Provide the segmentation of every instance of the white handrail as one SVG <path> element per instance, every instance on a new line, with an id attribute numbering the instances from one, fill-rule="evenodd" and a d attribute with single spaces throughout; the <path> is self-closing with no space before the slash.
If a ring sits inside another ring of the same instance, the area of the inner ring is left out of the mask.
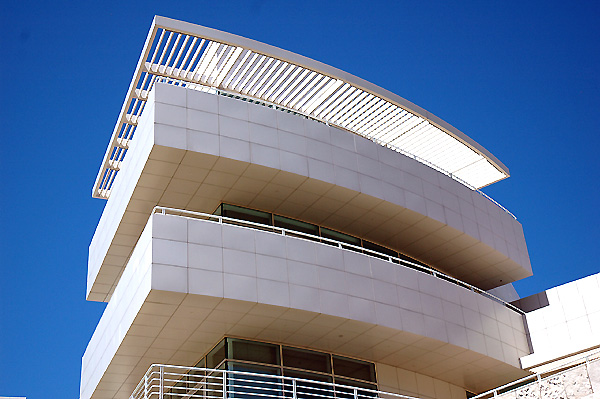
<path id="1" fill-rule="evenodd" d="M 359 252 L 420 271 L 470 290 L 497 302 L 520 314 L 525 314 L 522 310 L 507 302 L 479 288 L 434 269 L 396 257 L 362 247 L 332 239 L 285 228 L 254 222 L 199 212 L 159 206 L 157 206 L 153 209 L 153 213 L 159 213 L 165 215 L 168 211 L 172 215 L 212 221 L 221 224 L 234 224 L 265 231 L 276 232 L 284 236 L 289 235 L 309 239 L 307 240 L 330 243 L 341 249 L 350 249 Z"/>
<path id="2" fill-rule="evenodd" d="M 271 374 L 202 368 L 160 364 L 152 364 L 130 396 L 130 399 L 154 398 L 165 399 L 226 399 L 233 398 L 256 399 L 264 398 L 279 399 L 315 399 L 319 398 L 360 399 L 386 398 L 393 399 L 419 399 L 414 397 L 400 394 L 353 386 Z"/>

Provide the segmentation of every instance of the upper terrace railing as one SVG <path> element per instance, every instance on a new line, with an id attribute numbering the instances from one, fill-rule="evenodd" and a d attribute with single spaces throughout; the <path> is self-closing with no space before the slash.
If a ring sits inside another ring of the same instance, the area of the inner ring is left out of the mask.
<path id="1" fill-rule="evenodd" d="M 411 262 L 404 259 L 340 241 L 285 228 L 216 215 L 158 206 L 153 209 L 153 213 L 168 214 L 216 222 L 220 224 L 231 224 L 244 227 L 276 233 L 285 236 L 290 236 L 320 242 L 326 244 L 335 246 L 339 248 L 358 252 L 406 267 L 408 267 L 454 284 L 477 293 L 501 304 L 520 314 L 525 314 L 522 310 L 487 292 L 465 282 L 426 266 Z"/>
<path id="2" fill-rule="evenodd" d="M 176 366 L 170 365 L 152 365 L 145 374 L 131 395 L 129 399 L 227 399 L 231 398 L 242 399 L 261 399 L 265 398 L 280 399 L 363 399 L 381 398 L 388 399 L 417 399 L 414 397 L 351 386 L 304 379 L 287 377 L 270 374 Z"/>

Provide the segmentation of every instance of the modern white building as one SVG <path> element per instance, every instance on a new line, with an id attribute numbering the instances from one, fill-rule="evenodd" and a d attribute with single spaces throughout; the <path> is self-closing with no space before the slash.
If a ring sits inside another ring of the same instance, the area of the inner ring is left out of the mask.
<path id="1" fill-rule="evenodd" d="M 523 311 L 486 291 L 509 300 L 507 284 L 533 274 L 521 225 L 512 214 L 477 189 L 509 176 L 508 168 L 470 137 L 411 102 L 350 74 L 296 54 L 238 36 L 157 16 L 150 30 L 93 189 L 93 196 L 108 200 L 89 248 L 87 299 L 109 302 L 83 357 L 80 399 L 147 397 L 165 398 L 244 397 L 375 397 L 463 398 L 532 374 L 529 369 L 561 354 L 537 352 L 548 340 L 529 337 Z M 590 340 L 573 347 L 578 353 L 598 346 L 598 307 L 586 311 Z M 598 284 L 598 276 L 592 276 L 586 289 Z"/>

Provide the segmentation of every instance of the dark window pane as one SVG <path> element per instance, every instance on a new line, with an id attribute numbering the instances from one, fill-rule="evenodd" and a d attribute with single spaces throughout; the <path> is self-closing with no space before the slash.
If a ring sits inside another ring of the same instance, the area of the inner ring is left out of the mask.
<path id="1" fill-rule="evenodd" d="M 279 349 L 277 345 L 234 339 L 228 339 L 229 345 L 229 359 L 250 361 L 260 363 L 279 365 Z"/>
<path id="2" fill-rule="evenodd" d="M 343 376 L 367 381 L 376 382 L 374 367 L 372 363 L 346 358 L 333 355 L 333 371 L 336 376 Z"/>
<path id="3" fill-rule="evenodd" d="M 377 388 L 376 384 L 371 384 L 363 382 L 339 378 L 335 379 L 336 384 L 353 387 L 356 387 L 356 399 L 371 398 L 377 397 L 377 393 L 369 391 L 370 390 L 376 391 Z M 355 389 L 351 388 L 343 388 L 336 385 L 336 397 L 342 399 L 355 399 Z"/>
<path id="4" fill-rule="evenodd" d="M 367 241 L 363 240 L 363 247 L 367 249 L 381 253 L 390 256 L 397 257 L 398 253 L 390 249 L 374 243 Z"/>
<path id="5" fill-rule="evenodd" d="M 282 381 L 278 376 L 280 372 L 279 368 L 254 365 L 228 361 L 227 364 L 227 369 L 233 372 L 227 374 L 227 384 L 228 398 L 261 399 L 267 397 L 282 397 Z M 246 373 L 255 373 L 253 374 L 244 374 Z M 243 372 L 238 374 L 237 372 Z"/>
<path id="6" fill-rule="evenodd" d="M 330 358 L 328 354 L 306 350 L 286 347 L 282 348 L 283 365 L 287 367 L 291 367 L 327 373 L 331 373 L 331 367 Z"/>
<path id="7" fill-rule="evenodd" d="M 207 368 L 215 369 L 226 357 L 226 351 L 225 338 L 211 350 L 208 354 L 206 360 Z"/>
<path id="8" fill-rule="evenodd" d="M 345 243 L 351 244 L 360 247 L 361 245 L 360 239 L 346 234 L 325 228 L 321 228 L 321 235 L 322 237 L 331 239 Z"/>
<path id="9" fill-rule="evenodd" d="M 274 225 L 278 227 L 301 232 L 309 234 L 318 236 L 318 226 L 308 223 L 285 217 L 277 215 L 274 215 Z"/>
<path id="10" fill-rule="evenodd" d="M 289 377 L 296 378 L 301 380 L 296 380 L 296 385 L 295 390 L 297 399 L 309 399 L 332 398 L 334 397 L 333 387 L 329 385 L 332 381 L 332 377 L 330 376 L 294 370 L 284 369 L 284 376 Z M 292 394 L 294 390 L 293 385 L 293 381 L 285 380 L 285 393 L 286 398 L 292 398 Z M 302 380 L 308 380 L 310 381 L 300 381 Z"/>
<path id="11" fill-rule="evenodd" d="M 226 204 L 222 204 L 222 216 L 226 217 L 258 223 L 269 225 L 271 225 L 271 215 L 270 213 L 254 210 L 232 205 Z"/>

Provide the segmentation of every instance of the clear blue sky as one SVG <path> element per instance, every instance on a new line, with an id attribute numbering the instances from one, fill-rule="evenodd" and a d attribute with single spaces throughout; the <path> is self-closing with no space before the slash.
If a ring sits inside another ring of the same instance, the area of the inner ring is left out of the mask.
<path id="1" fill-rule="evenodd" d="M 600 70 L 600 3 L 592 1 L 491 1 L 470 3 L 402 1 L 166 1 L 44 2 L 27 0 L 1 3 L 0 18 L 3 30 L 0 40 L 1 193 L 0 233 L 0 395 L 34 398 L 78 398 L 80 359 L 105 305 L 84 301 L 88 246 L 105 201 L 91 198 L 89 194 L 154 14 L 181 19 L 255 39 L 322 61 L 384 87 L 438 115 L 479 142 L 510 167 L 512 177 L 483 190 L 516 214 L 524 227 L 535 276 L 515 284 L 523 296 L 598 272 L 599 218 Z"/>

